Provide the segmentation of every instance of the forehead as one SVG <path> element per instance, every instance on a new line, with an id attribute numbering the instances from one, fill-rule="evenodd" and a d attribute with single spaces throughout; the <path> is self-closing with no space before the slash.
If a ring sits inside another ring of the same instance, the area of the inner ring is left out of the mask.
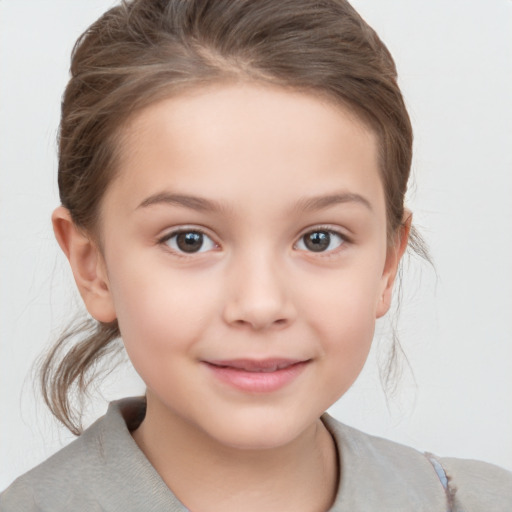
<path id="1" fill-rule="evenodd" d="M 336 104 L 314 94 L 249 83 L 200 87 L 153 104 L 134 116 L 124 129 L 118 172 L 112 191 L 125 196 L 123 201 L 135 207 L 148 196 L 167 190 L 206 196 L 229 202 L 243 197 L 246 204 L 261 201 L 261 194 L 282 204 L 299 196 L 316 195 L 341 191 L 369 195 L 372 202 L 382 203 L 383 194 L 379 174 L 376 136 L 356 115 Z"/>

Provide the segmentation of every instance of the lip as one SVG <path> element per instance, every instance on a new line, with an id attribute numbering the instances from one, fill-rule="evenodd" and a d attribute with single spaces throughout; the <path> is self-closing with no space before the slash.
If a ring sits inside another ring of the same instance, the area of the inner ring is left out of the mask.
<path id="1" fill-rule="evenodd" d="M 267 359 L 261 360 L 245 359 L 202 361 L 205 365 L 213 374 L 217 379 L 226 384 L 239 390 L 251 393 L 269 393 L 277 391 L 292 383 L 304 370 L 311 360 L 284 359 L 281 358 L 277 359 Z"/>

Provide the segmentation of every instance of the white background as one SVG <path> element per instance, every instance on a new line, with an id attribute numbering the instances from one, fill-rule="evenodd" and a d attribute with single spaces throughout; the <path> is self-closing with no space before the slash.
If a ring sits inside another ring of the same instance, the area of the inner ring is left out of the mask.
<path id="1" fill-rule="evenodd" d="M 512 2 L 508 0 L 356 0 L 353 4 L 384 39 L 397 61 L 401 83 L 415 129 L 414 179 L 408 202 L 434 256 L 438 276 L 426 266 L 413 260 L 406 272 L 399 333 L 415 377 L 406 372 L 397 395 L 386 403 L 377 375 L 377 357 L 385 347 L 377 336 L 374 350 L 359 382 L 330 410 L 336 417 L 363 430 L 443 455 L 483 459 L 512 469 Z M 49 416 L 35 391 L 31 368 L 36 357 L 53 341 L 75 307 L 70 276 L 50 229 L 50 212 L 59 203 L 56 182 L 56 140 L 61 94 L 66 82 L 70 50 L 77 36 L 113 2 L 109 0 L 0 0 L 0 490 L 14 478 L 48 456 L 71 438 Z M 103 399 L 97 399 L 87 413 L 87 423 L 105 412 L 106 400 L 143 392 L 143 387 L 127 365 L 108 379 Z M 377 330 L 385 336 L 390 331 L 384 323 Z"/>

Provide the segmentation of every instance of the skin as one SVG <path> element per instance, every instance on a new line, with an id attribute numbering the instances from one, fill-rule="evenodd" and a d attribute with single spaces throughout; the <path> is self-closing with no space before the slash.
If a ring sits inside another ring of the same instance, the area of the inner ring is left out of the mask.
<path id="1" fill-rule="evenodd" d="M 313 95 L 249 83 L 202 88 L 153 104 L 135 116 L 125 129 L 119 172 L 104 195 L 100 219 L 100 248 L 89 235 L 75 228 L 66 209 L 56 209 L 53 220 L 56 236 L 70 261 L 80 292 L 91 315 L 105 323 L 117 318 L 128 355 L 147 386 L 147 416 L 132 436 L 176 495 L 192 510 L 290 510 L 327 511 L 335 496 L 338 478 L 337 458 L 332 439 L 319 418 L 325 410 L 347 391 L 362 369 L 370 348 L 376 320 L 388 311 L 398 263 L 407 243 L 407 225 L 389 241 L 386 231 L 385 199 L 377 161 L 377 137 L 354 115 Z M 209 362 L 239 359 L 258 361 L 270 358 L 304 361 L 300 373 L 274 392 L 241 390 L 219 379 Z M 177 229 L 205 232 L 200 252 L 182 253 L 174 235 Z M 325 251 L 311 251 L 303 235 L 321 231 L 331 239 Z M 199 197 L 216 203 L 217 209 L 205 211 L 197 201 L 178 201 L 174 195 Z M 307 209 L 307 199 L 328 196 L 329 200 Z"/>

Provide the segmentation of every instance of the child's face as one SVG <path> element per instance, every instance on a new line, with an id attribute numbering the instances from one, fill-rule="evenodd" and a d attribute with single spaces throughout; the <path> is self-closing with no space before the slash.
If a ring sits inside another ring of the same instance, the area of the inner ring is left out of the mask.
<path id="1" fill-rule="evenodd" d="M 176 421 L 184 420 L 225 445 L 260 448 L 283 445 L 307 430 L 353 383 L 363 366 L 373 337 L 375 320 L 389 307 L 390 289 L 397 263 L 387 245 L 384 193 L 378 171 L 376 137 L 355 117 L 311 95 L 254 85 L 214 86 L 154 104 L 138 115 L 128 127 L 119 174 L 108 190 L 102 204 L 101 231 L 110 306 L 117 317 L 126 349 L 135 367 L 147 385 L 151 412 Z"/>

